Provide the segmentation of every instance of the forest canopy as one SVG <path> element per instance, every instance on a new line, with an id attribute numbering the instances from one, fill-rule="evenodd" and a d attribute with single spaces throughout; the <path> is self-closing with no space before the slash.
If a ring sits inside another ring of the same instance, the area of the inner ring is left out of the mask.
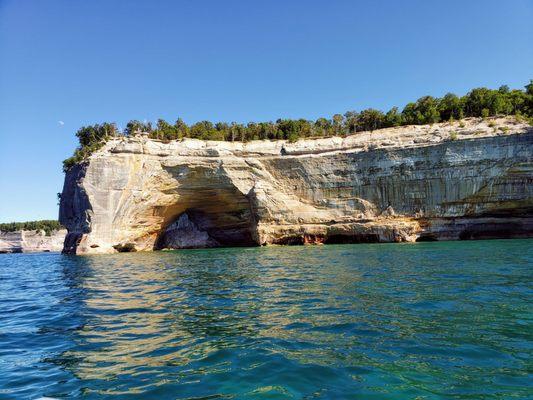
<path id="1" fill-rule="evenodd" d="M 31 231 L 35 231 L 44 230 L 48 237 L 52 232 L 56 230 L 63 229 L 62 225 L 56 220 L 38 220 L 36 221 L 18 222 L 0 223 L 0 232 L 11 232 L 23 230 Z"/>
<path id="2" fill-rule="evenodd" d="M 343 114 L 336 114 L 329 118 L 319 118 L 315 121 L 303 119 L 279 119 L 274 122 L 250 122 L 246 124 L 236 123 L 200 121 L 188 126 L 180 117 L 172 124 L 160 118 L 155 124 L 133 120 L 128 122 L 124 130 L 120 131 L 115 123 L 105 123 L 82 127 L 75 133 L 80 143 L 73 156 L 62 162 L 65 172 L 74 165 L 83 161 L 92 153 L 102 147 L 109 138 L 122 135 L 129 136 L 145 131 L 153 139 L 170 140 L 189 138 L 207 140 L 228 141 L 273 140 L 282 139 L 294 142 L 300 138 L 342 136 L 353 134 L 362 131 L 369 131 L 396 126 L 430 124 L 445 121 L 451 121 L 469 117 L 483 117 L 513 115 L 532 121 L 533 117 L 533 79 L 523 89 L 512 89 L 504 85 L 497 89 L 490 89 L 483 87 L 473 89 L 462 97 L 449 92 L 440 98 L 425 95 L 414 102 L 407 103 L 401 112 L 396 106 L 385 112 L 377 109 L 370 108 L 359 111 L 348 111 Z"/>

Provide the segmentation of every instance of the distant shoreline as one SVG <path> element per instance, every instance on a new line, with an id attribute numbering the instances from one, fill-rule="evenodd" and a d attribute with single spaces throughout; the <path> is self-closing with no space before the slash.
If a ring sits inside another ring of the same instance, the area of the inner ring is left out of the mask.
<path id="1" fill-rule="evenodd" d="M 0 231 L 0 254 L 13 253 L 26 253 L 49 252 L 61 252 L 63 248 L 64 240 L 68 230 L 64 229 L 58 229 L 47 232 L 44 230 L 20 230 L 8 232 L 4 231 Z"/>

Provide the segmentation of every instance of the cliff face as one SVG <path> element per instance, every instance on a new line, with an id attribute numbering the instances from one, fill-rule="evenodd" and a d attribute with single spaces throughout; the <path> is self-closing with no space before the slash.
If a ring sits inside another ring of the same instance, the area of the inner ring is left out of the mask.
<path id="1" fill-rule="evenodd" d="M 16 253 L 39 252 L 55 252 L 62 251 L 67 230 L 62 229 L 60 230 L 52 231 L 50 236 L 47 236 L 44 231 L 24 231 L 26 230 L 11 232 L 0 232 L 0 253 Z"/>
<path id="2" fill-rule="evenodd" d="M 469 120 L 465 122 L 394 128 L 340 138 L 302 140 L 295 143 L 260 141 L 247 143 L 209 142 L 189 139 L 167 143 L 140 137 L 116 139 L 91 156 L 87 163 L 72 168 L 66 175 L 60 209 L 60 221 L 68 230 L 63 251 L 76 254 L 168 248 L 204 247 L 237 245 L 376 242 L 461 239 L 499 237 L 524 237 L 533 235 L 533 131 L 525 124 L 504 118 L 490 121 Z"/>

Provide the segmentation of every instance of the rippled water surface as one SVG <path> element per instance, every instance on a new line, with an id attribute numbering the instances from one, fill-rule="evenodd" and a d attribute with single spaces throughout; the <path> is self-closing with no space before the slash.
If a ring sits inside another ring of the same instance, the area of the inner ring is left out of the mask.
<path id="1" fill-rule="evenodd" d="M 78 257 L 55 254 L 0 255 L 0 398 L 53 398 L 232 399 L 483 399 L 532 398 L 533 312 L 533 240 L 438 243 L 220 249 Z"/>

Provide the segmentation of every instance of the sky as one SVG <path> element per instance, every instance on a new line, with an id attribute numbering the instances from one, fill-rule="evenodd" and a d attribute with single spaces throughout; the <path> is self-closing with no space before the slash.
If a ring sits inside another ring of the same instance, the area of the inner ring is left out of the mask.
<path id="1" fill-rule="evenodd" d="M 61 161 L 71 155 L 77 144 L 74 134 L 80 126 L 107 121 L 123 126 L 130 119 L 156 121 L 159 117 L 172 121 L 180 117 L 190 124 L 202 120 L 239 122 L 275 120 L 279 118 L 315 118 L 371 107 L 385 110 L 393 106 L 400 107 L 424 95 L 441 96 L 450 91 L 461 95 L 478 86 L 522 88 L 533 75 L 533 0 L 434 0 L 359 0 L 192 1 L 166 0 L 0 0 L 0 222 L 58 218 L 57 193 L 62 190 L 63 177 Z"/>

